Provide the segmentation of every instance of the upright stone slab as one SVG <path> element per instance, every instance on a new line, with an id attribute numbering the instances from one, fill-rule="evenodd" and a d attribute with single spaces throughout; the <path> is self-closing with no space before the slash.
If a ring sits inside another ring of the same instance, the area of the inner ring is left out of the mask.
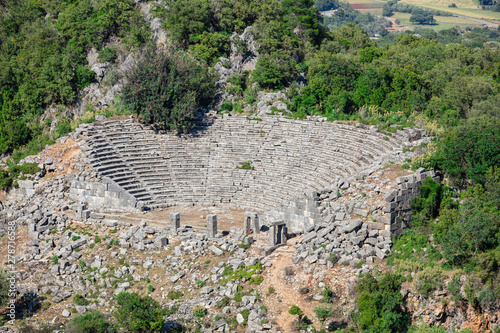
<path id="1" fill-rule="evenodd" d="M 217 216 L 214 214 L 209 214 L 211 215 L 207 215 L 207 221 L 208 237 L 211 238 L 215 238 L 217 234 Z"/>
<path id="2" fill-rule="evenodd" d="M 172 235 L 178 235 L 178 230 L 180 227 L 180 214 L 178 213 L 170 213 L 170 226 Z"/>
<path id="3" fill-rule="evenodd" d="M 272 224 L 269 229 L 269 245 L 272 247 L 276 245 L 276 226 L 273 224 Z"/>
<path id="4" fill-rule="evenodd" d="M 258 234 L 260 231 L 260 226 L 258 218 L 258 214 L 254 212 L 245 212 L 244 217 L 244 234 L 247 235 L 249 234 L 251 230 L 252 230 L 254 234 Z"/>

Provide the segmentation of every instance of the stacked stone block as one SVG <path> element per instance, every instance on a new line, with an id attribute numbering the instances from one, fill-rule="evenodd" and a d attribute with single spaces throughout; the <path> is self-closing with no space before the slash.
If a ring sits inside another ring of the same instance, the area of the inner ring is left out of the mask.
<path id="1" fill-rule="evenodd" d="M 120 208 L 124 210 L 132 210 L 138 208 L 140 205 L 135 197 L 111 180 L 105 178 L 102 183 L 79 181 L 73 181 L 71 184 L 69 197 L 74 200 L 80 202 L 84 202 L 96 210 L 102 209 L 104 207 L 111 207 Z"/>
<path id="2" fill-rule="evenodd" d="M 397 188 L 389 192 L 385 197 L 386 205 L 385 211 L 386 215 L 382 220 L 385 225 L 385 229 L 393 235 L 401 234 L 404 230 L 410 226 L 411 212 L 410 201 L 420 194 L 420 187 L 427 178 L 430 178 L 438 182 L 440 177 L 436 175 L 434 171 L 430 171 L 424 172 L 424 168 L 419 168 L 416 173 L 408 176 L 397 178 Z"/>
<path id="3" fill-rule="evenodd" d="M 262 212 L 288 204 L 304 194 L 328 187 L 337 176 L 347 177 L 357 173 L 387 154 L 400 149 L 413 136 L 405 136 L 403 130 L 388 138 L 373 128 L 332 123 L 320 123 L 287 119 L 280 117 L 262 117 L 262 121 L 250 120 L 245 117 L 235 116 L 221 118 L 205 119 L 196 123 L 192 133 L 179 136 L 175 133 L 160 134 L 132 119 L 117 121 L 103 121 L 84 126 L 77 131 L 88 141 L 83 147 L 93 168 L 99 174 L 110 178 L 138 202 L 151 208 L 198 204 L 205 205 L 229 204 Z M 300 212 L 294 213 L 298 219 L 303 219 L 302 225 L 308 225 L 314 217 Z M 241 164 L 250 160 L 253 170 L 237 169 Z M 133 205 L 133 201 L 123 201 L 127 208 Z"/>

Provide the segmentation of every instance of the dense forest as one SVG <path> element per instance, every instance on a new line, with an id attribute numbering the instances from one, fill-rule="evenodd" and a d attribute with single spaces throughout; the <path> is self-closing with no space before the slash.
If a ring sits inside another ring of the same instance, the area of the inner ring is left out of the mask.
<path id="1" fill-rule="evenodd" d="M 134 0 L 0 0 L 0 155 L 12 157 L 9 170 L 0 174 L 3 181 L 14 175 L 14 164 L 27 155 L 35 153 L 72 129 L 76 119 L 60 117 L 57 126 L 51 127 L 51 119 L 39 120 L 48 108 L 64 110 L 82 96 L 82 89 L 95 82 L 95 74 L 87 64 L 86 55 L 93 47 L 98 51 L 101 62 L 114 62 L 118 51 L 108 45 L 117 39 L 126 52 L 146 54 L 128 75 L 116 108 L 141 115 L 146 122 L 159 122 L 179 131 L 189 131 L 191 117 L 201 108 L 210 108 L 216 88 L 214 66 L 235 47 L 242 56 L 249 53 L 248 44 L 230 45 L 231 35 L 243 33 L 249 26 L 258 47 L 258 58 L 253 71 L 231 76 L 228 85 L 236 101 L 226 109 L 240 111 L 244 105 L 255 104 L 257 91 L 285 91 L 290 117 L 301 118 L 320 114 L 331 120 L 351 120 L 378 126 L 390 134 L 399 128 L 421 126 L 436 138 L 425 148 L 428 153 L 409 162 L 414 168 L 423 167 L 441 172 L 446 181 L 440 184 L 429 179 L 423 187 L 421 196 L 413 201 L 412 228 L 395 240 L 393 253 L 387 262 L 396 267 L 394 272 L 374 277 L 370 275 L 363 277 L 358 287 L 358 309 L 353 319 L 360 331 L 373 332 L 429 331 L 411 327 L 399 290 L 401 284 L 416 275 L 426 282 L 417 286 L 423 295 L 429 295 L 443 280 L 445 269 L 453 274 L 449 288 L 461 303 L 487 310 L 500 304 L 500 75 L 500 33 L 486 28 L 474 28 L 463 31 L 454 28 L 437 32 L 429 29 L 388 34 L 387 21 L 355 11 L 346 4 L 328 0 L 267 0 L 163 0 L 155 3 L 154 15 L 161 19 L 173 45 L 167 50 L 160 50 L 150 41 L 151 30 Z M 337 9 L 331 17 L 323 17 L 319 10 Z M 388 11 L 403 11 L 396 2 L 390 2 Z M 465 300 L 457 290 L 466 287 L 469 295 Z M 466 282 L 459 279 L 461 273 L 470 276 Z M 1 183 L 2 187 L 11 186 L 12 180 Z"/>

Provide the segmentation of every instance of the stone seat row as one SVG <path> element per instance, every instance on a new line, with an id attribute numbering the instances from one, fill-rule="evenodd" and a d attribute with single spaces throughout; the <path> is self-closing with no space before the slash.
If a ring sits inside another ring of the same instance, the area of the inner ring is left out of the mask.
<path id="1" fill-rule="evenodd" d="M 89 136 L 91 163 L 100 174 L 107 175 L 139 199 L 144 200 L 149 194 L 148 202 L 155 206 L 204 201 L 215 202 L 231 202 L 243 206 L 247 204 L 269 208 L 280 205 L 304 192 L 329 187 L 337 176 L 349 176 L 375 160 L 381 155 L 398 147 L 398 139 L 394 136 L 385 141 L 382 134 L 338 124 L 319 125 L 308 121 L 297 121 L 269 118 L 262 122 L 245 120 L 242 116 L 227 120 L 214 122 L 212 126 L 198 125 L 198 135 L 158 135 L 153 131 L 136 123 L 132 120 L 103 122 L 90 127 L 82 132 Z M 235 170 L 239 164 L 251 159 L 255 168 L 251 171 Z"/>

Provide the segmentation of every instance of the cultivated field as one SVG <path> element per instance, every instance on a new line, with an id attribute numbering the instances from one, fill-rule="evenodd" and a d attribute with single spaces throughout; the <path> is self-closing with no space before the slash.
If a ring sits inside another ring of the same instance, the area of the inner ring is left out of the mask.
<path id="1" fill-rule="evenodd" d="M 465 16 L 478 19 L 491 20 L 496 21 L 496 23 L 500 23 L 500 13 L 487 10 L 482 10 L 480 6 L 475 1 L 471 0 L 402 0 L 401 3 L 410 4 L 416 6 L 424 7 L 429 8 L 450 12 L 454 14 Z M 455 3 L 457 7 L 453 8 L 448 7 L 451 3 Z"/>
<path id="2" fill-rule="evenodd" d="M 466 27 L 481 26 L 483 23 L 475 20 L 482 20 L 496 24 L 500 23 L 500 13 L 481 9 L 479 5 L 472 0 L 402 0 L 401 3 L 410 4 L 416 6 L 435 9 L 450 12 L 457 15 L 465 16 L 467 17 L 446 17 L 434 16 L 438 24 L 431 26 L 424 26 L 437 30 L 441 30 L 456 27 L 464 28 Z M 382 15 L 382 8 L 385 1 L 381 0 L 345 0 L 351 7 L 364 13 L 369 13 L 380 16 Z M 402 13 L 394 13 L 393 18 L 399 19 L 402 25 L 410 27 L 418 27 L 409 22 L 410 14 Z M 458 7 L 454 8 L 448 7 L 451 3 L 455 3 Z"/>

